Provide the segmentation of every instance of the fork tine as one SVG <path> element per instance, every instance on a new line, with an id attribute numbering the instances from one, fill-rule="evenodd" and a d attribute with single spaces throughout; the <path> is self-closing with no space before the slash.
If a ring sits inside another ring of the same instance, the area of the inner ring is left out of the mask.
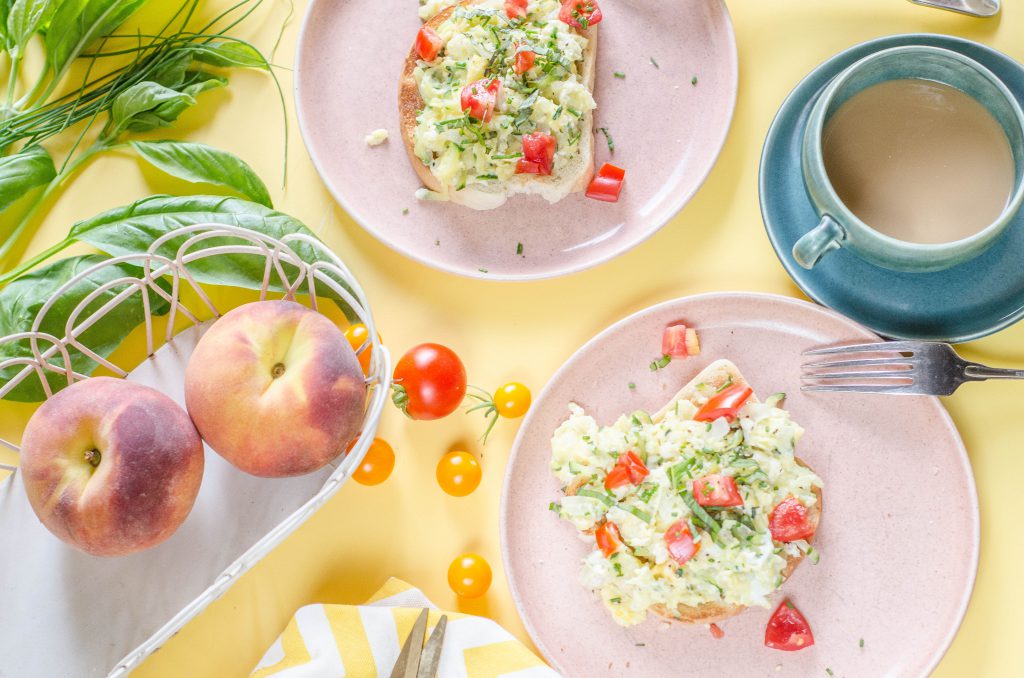
<path id="1" fill-rule="evenodd" d="M 867 343 L 812 349 L 803 351 L 802 355 L 822 355 L 849 352 L 892 352 L 913 351 L 919 346 L 918 342 L 908 341 L 895 341 L 887 342 L 883 341 L 881 342 Z"/>
<path id="2" fill-rule="evenodd" d="M 913 356 L 909 358 L 900 357 L 845 360 L 834 360 L 806 363 L 801 366 L 804 371 L 819 369 L 823 369 L 870 366 L 891 365 L 895 367 L 900 366 L 913 367 L 912 363 L 917 362 L 917 358 Z"/>
<path id="3" fill-rule="evenodd" d="M 914 384 L 896 385 L 873 385 L 851 384 L 840 384 L 838 385 L 807 385 L 801 386 L 801 391 L 808 392 L 843 392 L 908 395 L 928 395 L 919 386 Z"/>
<path id="4" fill-rule="evenodd" d="M 913 379 L 914 375 L 914 370 L 889 370 L 881 371 L 858 370 L 854 371 L 849 371 L 810 373 L 801 375 L 801 379 L 805 381 L 814 380 L 847 380 L 857 378 L 878 379 L 882 379 L 895 377 L 907 379 Z"/>

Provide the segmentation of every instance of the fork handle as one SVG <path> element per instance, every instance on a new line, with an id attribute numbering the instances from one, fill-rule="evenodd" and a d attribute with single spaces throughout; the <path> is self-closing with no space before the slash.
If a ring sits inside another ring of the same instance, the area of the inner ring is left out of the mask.
<path id="1" fill-rule="evenodd" d="M 977 364 L 970 364 L 965 369 L 965 376 L 970 379 L 975 380 L 1000 379 L 1024 379 L 1024 370 L 996 368 L 989 367 Z"/>

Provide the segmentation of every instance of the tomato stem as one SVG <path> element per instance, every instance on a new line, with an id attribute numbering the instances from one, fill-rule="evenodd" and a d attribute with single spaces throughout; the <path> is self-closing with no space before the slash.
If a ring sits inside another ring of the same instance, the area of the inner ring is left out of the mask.
<path id="1" fill-rule="evenodd" d="M 497 408 L 493 396 L 487 391 L 477 386 L 469 385 L 469 389 L 474 389 L 480 393 L 477 393 L 467 390 L 466 396 L 479 402 L 466 409 L 467 414 L 480 410 L 484 410 L 484 416 L 488 423 L 484 432 L 480 440 L 485 444 L 499 417 Z"/>

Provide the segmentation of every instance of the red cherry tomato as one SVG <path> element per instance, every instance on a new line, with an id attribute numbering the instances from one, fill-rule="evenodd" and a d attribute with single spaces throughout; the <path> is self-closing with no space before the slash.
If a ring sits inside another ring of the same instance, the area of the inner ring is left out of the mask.
<path id="1" fill-rule="evenodd" d="M 615 465 L 605 478 L 605 489 L 610 490 L 630 484 L 636 485 L 649 475 L 649 471 L 641 459 L 633 451 L 628 451 L 619 457 Z"/>
<path id="2" fill-rule="evenodd" d="M 550 175 L 553 167 L 553 158 L 556 150 L 557 142 L 553 136 L 540 132 L 536 132 L 522 136 L 523 152 L 523 157 L 518 159 L 515 170 L 517 174 L 526 173 L 544 175 Z"/>
<path id="3" fill-rule="evenodd" d="M 535 60 L 535 52 L 528 50 L 524 50 L 522 51 L 517 51 L 514 63 L 514 69 L 517 75 L 521 75 L 529 70 L 534 66 Z"/>
<path id="4" fill-rule="evenodd" d="M 815 528 L 810 519 L 806 506 L 793 496 L 789 496 L 775 507 L 769 517 L 769 523 L 770 531 L 774 540 L 782 542 L 790 542 L 802 539 L 807 539 L 813 536 L 815 532 Z"/>
<path id="5" fill-rule="evenodd" d="M 489 79 L 485 78 L 473 82 L 463 87 L 460 98 L 461 108 L 471 117 L 484 122 L 490 122 L 501 91 L 501 81 L 496 78 Z"/>
<path id="6" fill-rule="evenodd" d="M 662 339 L 662 354 L 674 357 L 687 357 L 691 355 L 698 355 L 700 351 L 699 341 L 695 330 L 686 326 L 685 324 L 681 323 L 665 327 Z"/>
<path id="7" fill-rule="evenodd" d="M 466 390 L 466 373 L 462 362 L 452 350 L 442 345 L 429 343 L 414 347 L 399 360 L 394 371 L 394 389 L 393 402 L 411 418 L 418 420 L 431 420 L 444 417 L 456 410 L 464 398 Z"/>
<path id="8" fill-rule="evenodd" d="M 623 544 L 620 533 L 616 524 L 611 522 L 605 521 L 598 526 L 595 531 L 595 539 L 598 547 L 605 557 L 609 557 L 617 551 Z"/>
<path id="9" fill-rule="evenodd" d="M 590 183 L 585 193 L 586 197 L 605 202 L 617 202 L 624 182 L 625 170 L 605 162 Z"/>
<path id="10" fill-rule="evenodd" d="M 600 22 L 603 18 L 601 10 L 595 0 L 563 0 L 559 14 L 559 20 L 573 27 L 585 30 L 589 27 Z"/>
<path id="11" fill-rule="evenodd" d="M 458 596 L 466 598 L 475 598 L 485 595 L 491 583 L 492 575 L 490 566 L 482 556 L 472 553 L 466 553 L 455 559 L 451 564 L 448 571 L 448 580 L 451 588 Z"/>
<path id="12" fill-rule="evenodd" d="M 430 61 L 434 60 L 444 44 L 442 39 L 433 29 L 428 26 L 424 25 L 418 31 L 415 42 L 415 49 L 420 58 L 426 61 Z"/>
<path id="13" fill-rule="evenodd" d="M 509 18 L 521 18 L 526 16 L 528 0 L 505 0 L 504 5 L 505 12 Z"/>
<path id="14" fill-rule="evenodd" d="M 687 521 L 681 520 L 673 524 L 667 529 L 664 538 L 669 555 L 678 565 L 683 565 L 700 551 L 700 543 L 695 543 Z"/>
<path id="15" fill-rule="evenodd" d="M 768 623 L 765 634 L 765 646 L 775 649 L 786 651 L 795 651 L 814 645 L 813 635 L 808 623 L 801 613 L 795 608 L 789 600 L 785 600 L 773 614 Z"/>
<path id="16" fill-rule="evenodd" d="M 693 497 L 701 506 L 718 507 L 740 506 L 744 503 L 733 477 L 717 474 L 709 474 L 693 481 Z"/>
<path id="17" fill-rule="evenodd" d="M 698 411 L 694 417 L 695 421 L 712 421 L 720 417 L 724 417 L 731 421 L 736 418 L 738 411 L 752 394 L 752 389 L 748 386 L 736 384 L 725 389 L 708 400 Z"/>
<path id="18" fill-rule="evenodd" d="M 388 478 L 392 472 L 395 464 L 395 455 L 392 447 L 384 440 L 380 438 L 374 438 L 369 447 L 361 463 L 353 473 L 352 478 L 360 484 L 371 486 L 380 484 Z M 358 438 L 350 443 L 346 453 L 352 449 L 358 440 Z"/>

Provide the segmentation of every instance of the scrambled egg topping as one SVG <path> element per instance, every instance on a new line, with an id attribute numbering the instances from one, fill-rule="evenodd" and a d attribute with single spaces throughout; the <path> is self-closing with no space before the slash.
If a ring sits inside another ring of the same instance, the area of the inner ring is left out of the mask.
<path id="1" fill-rule="evenodd" d="M 588 39 L 558 19 L 559 0 L 529 0 L 526 18 L 508 19 L 502 0 L 487 0 L 471 7 L 457 7 L 451 16 L 436 29 L 445 46 L 432 62 L 420 60 L 413 74 L 426 107 L 420 111 L 414 133 L 414 152 L 447 190 L 506 181 L 514 175 L 516 162 L 522 155 L 521 136 L 539 131 L 554 136 L 557 142 L 552 172 L 555 176 L 579 155 L 579 142 L 582 131 L 581 120 L 596 107 L 593 97 L 582 81 L 581 70 Z M 502 93 L 490 122 L 477 121 L 462 110 L 460 95 L 464 86 L 484 78 L 500 78 Z M 535 53 L 534 65 L 521 75 L 515 73 L 516 53 L 525 50 Z M 440 3 L 429 0 L 424 9 Z"/>
<path id="2" fill-rule="evenodd" d="M 818 555 L 804 539 L 787 543 L 773 541 L 768 520 L 774 507 L 791 495 L 810 507 L 817 502 L 813 489 L 823 484 L 816 474 L 795 461 L 794 449 L 804 430 L 779 405 L 781 394 L 763 403 L 747 402 L 732 423 L 721 417 L 712 422 L 694 421 L 697 406 L 682 400 L 656 424 L 642 411 L 620 418 L 613 426 L 601 427 L 576 404 L 570 404 L 570 417 L 558 427 L 552 439 L 551 471 L 564 485 L 583 484 L 577 492 L 550 507 L 579 530 L 581 538 L 594 544 L 593 529 L 603 521 L 615 522 L 625 547 L 608 557 L 596 548 L 583 560 L 582 583 L 596 591 L 615 620 L 624 627 L 642 622 L 650 606 L 662 604 L 672 613 L 679 605 L 696 606 L 705 603 L 768 607 L 771 594 L 781 585 L 787 557 L 807 553 L 815 563 Z M 715 526 L 705 525 L 692 509 L 693 481 L 711 473 L 732 476 L 742 497 L 743 506 L 705 509 Z M 620 456 L 630 450 L 642 458 L 650 473 L 640 484 L 606 490 L 603 481 Z M 685 520 L 700 548 L 694 557 L 680 565 L 669 556 L 665 539 L 666 529 L 679 520 Z M 709 398 L 715 390 L 704 386 Z"/>

